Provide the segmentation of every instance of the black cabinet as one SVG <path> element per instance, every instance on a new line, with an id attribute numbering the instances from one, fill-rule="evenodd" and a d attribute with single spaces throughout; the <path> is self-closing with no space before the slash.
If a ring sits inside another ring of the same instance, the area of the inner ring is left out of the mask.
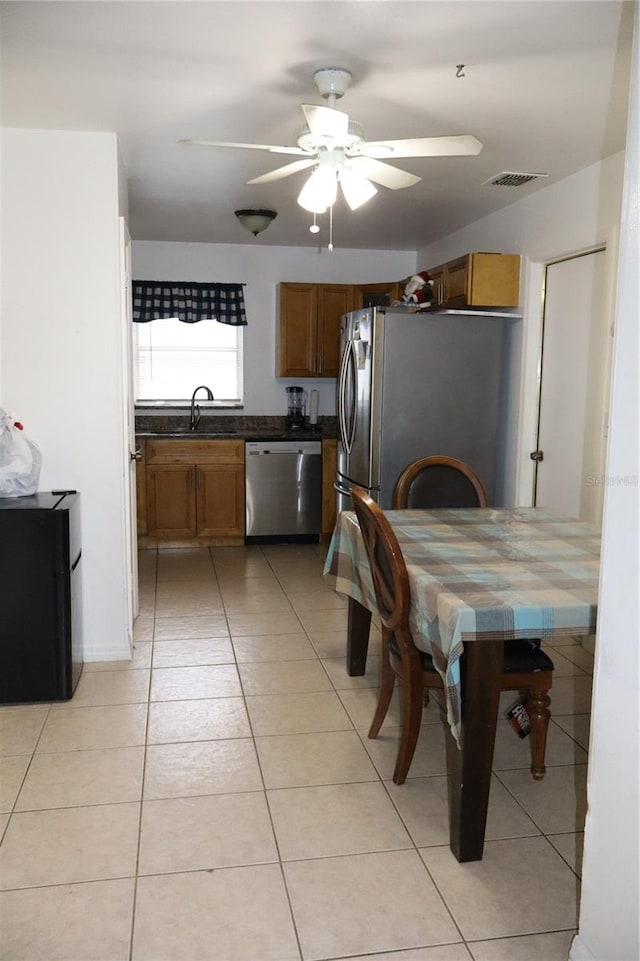
<path id="1" fill-rule="evenodd" d="M 82 669 L 80 496 L 76 493 L 43 492 L 26 497 L 0 499 L 0 703 L 13 703 L 64 700 L 71 698 Z"/>

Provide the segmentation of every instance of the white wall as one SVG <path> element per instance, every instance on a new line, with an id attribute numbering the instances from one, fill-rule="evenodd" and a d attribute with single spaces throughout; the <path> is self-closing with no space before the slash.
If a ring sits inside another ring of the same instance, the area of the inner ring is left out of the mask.
<path id="1" fill-rule="evenodd" d="M 94 660 L 129 657 L 125 595 L 124 494 L 125 446 L 123 434 L 119 280 L 118 146 L 115 134 L 6 129 L 2 133 L 2 294 L 0 376 L 3 406 L 17 415 L 44 455 L 39 489 L 72 488 L 81 492 L 83 608 L 85 659 Z"/>
<path id="2" fill-rule="evenodd" d="M 638 545 L 640 524 L 638 479 L 640 463 L 640 412 L 638 319 L 640 304 L 639 266 L 640 68 L 640 26 L 636 9 L 636 20 L 625 177 L 625 191 L 620 241 L 620 263 L 613 372 L 596 657 L 589 757 L 588 794 L 579 931 L 570 955 L 574 961 L 629 961 L 640 957 L 640 935 L 638 922 L 640 854 L 639 697 L 639 659 L 640 617 L 638 591 L 640 572 Z"/>
<path id="3" fill-rule="evenodd" d="M 524 320 L 510 323 L 509 404 L 505 425 L 505 450 L 511 453 L 506 465 L 504 504 L 531 505 L 533 465 L 527 454 L 535 448 L 535 397 L 541 330 L 541 300 L 542 264 L 564 255 L 584 250 L 601 243 L 607 243 L 607 276 L 612 287 L 615 279 L 617 251 L 617 233 L 620 217 L 624 159 L 624 154 L 620 153 L 539 191 L 417 252 L 417 269 L 426 269 L 472 251 L 494 251 L 520 254 L 523 259 L 521 278 L 521 305 Z"/>
<path id="4" fill-rule="evenodd" d="M 243 245 L 227 245 L 134 241 L 132 249 L 134 279 L 142 280 L 190 280 L 196 282 L 243 282 L 248 324 L 244 337 L 244 414 L 284 415 L 286 411 L 285 385 L 300 383 L 300 379 L 276 378 L 276 291 L 278 282 L 343 283 L 390 282 L 400 280 L 414 272 L 416 264 L 415 251 L 336 250 L 331 254 L 324 248 L 306 248 L 262 246 L 258 238 L 254 243 Z M 333 415 L 335 411 L 335 379 L 303 379 L 305 389 L 317 388 L 319 392 L 319 415 Z"/>

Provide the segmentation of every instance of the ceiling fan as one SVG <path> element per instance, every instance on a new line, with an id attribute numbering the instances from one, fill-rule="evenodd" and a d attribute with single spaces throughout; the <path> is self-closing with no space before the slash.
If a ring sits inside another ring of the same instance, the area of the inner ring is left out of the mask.
<path id="1" fill-rule="evenodd" d="M 313 76 L 316 87 L 329 106 L 301 104 L 306 123 L 299 132 L 296 146 L 284 146 L 198 140 L 181 140 L 185 143 L 214 147 L 226 147 L 259 150 L 302 158 L 247 181 L 251 184 L 272 183 L 311 167 L 315 168 L 298 196 L 298 203 L 310 212 L 322 214 L 336 201 L 338 183 L 350 208 L 355 210 L 378 192 L 375 183 L 394 190 L 416 185 L 421 178 L 384 161 L 413 157 L 433 157 L 477 155 L 484 145 L 472 135 L 464 135 L 380 141 L 366 141 L 362 126 L 335 107 L 350 85 L 352 77 L 349 70 L 331 67 L 319 69 Z"/>

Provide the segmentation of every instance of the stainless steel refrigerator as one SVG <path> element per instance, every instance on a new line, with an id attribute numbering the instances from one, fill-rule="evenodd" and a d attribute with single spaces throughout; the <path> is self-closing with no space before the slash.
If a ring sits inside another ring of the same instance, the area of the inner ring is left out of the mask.
<path id="1" fill-rule="evenodd" d="M 411 312 L 389 308 L 370 308 L 343 315 L 340 328 L 340 363 L 337 383 L 338 447 L 338 471 L 335 486 L 338 496 L 338 510 L 352 509 L 349 493 L 353 483 L 365 488 L 383 509 L 390 507 L 394 483 L 404 467 L 416 458 L 436 454 L 452 456 L 465 461 L 479 476 L 487 491 L 489 505 L 494 503 L 497 466 L 504 320 L 489 314 Z"/>

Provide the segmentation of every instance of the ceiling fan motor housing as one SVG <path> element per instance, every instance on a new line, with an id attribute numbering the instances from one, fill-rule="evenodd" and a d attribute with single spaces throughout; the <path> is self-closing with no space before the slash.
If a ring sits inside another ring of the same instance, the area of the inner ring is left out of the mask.
<path id="1" fill-rule="evenodd" d="M 329 67 L 320 69 L 314 73 L 313 78 L 318 91 L 323 98 L 327 99 L 331 98 L 338 99 L 342 97 L 351 84 L 352 76 L 349 71 L 341 68 Z"/>
<path id="2" fill-rule="evenodd" d="M 333 138 L 327 137 L 326 142 L 321 138 L 318 142 L 318 137 L 313 135 L 307 125 L 299 129 L 297 136 L 297 144 L 302 149 L 314 153 L 320 145 L 329 148 L 338 145 Z M 363 127 L 359 123 L 350 120 L 348 126 L 348 131 L 347 135 L 339 145 L 346 150 L 351 150 L 363 143 L 365 139 Z"/>

